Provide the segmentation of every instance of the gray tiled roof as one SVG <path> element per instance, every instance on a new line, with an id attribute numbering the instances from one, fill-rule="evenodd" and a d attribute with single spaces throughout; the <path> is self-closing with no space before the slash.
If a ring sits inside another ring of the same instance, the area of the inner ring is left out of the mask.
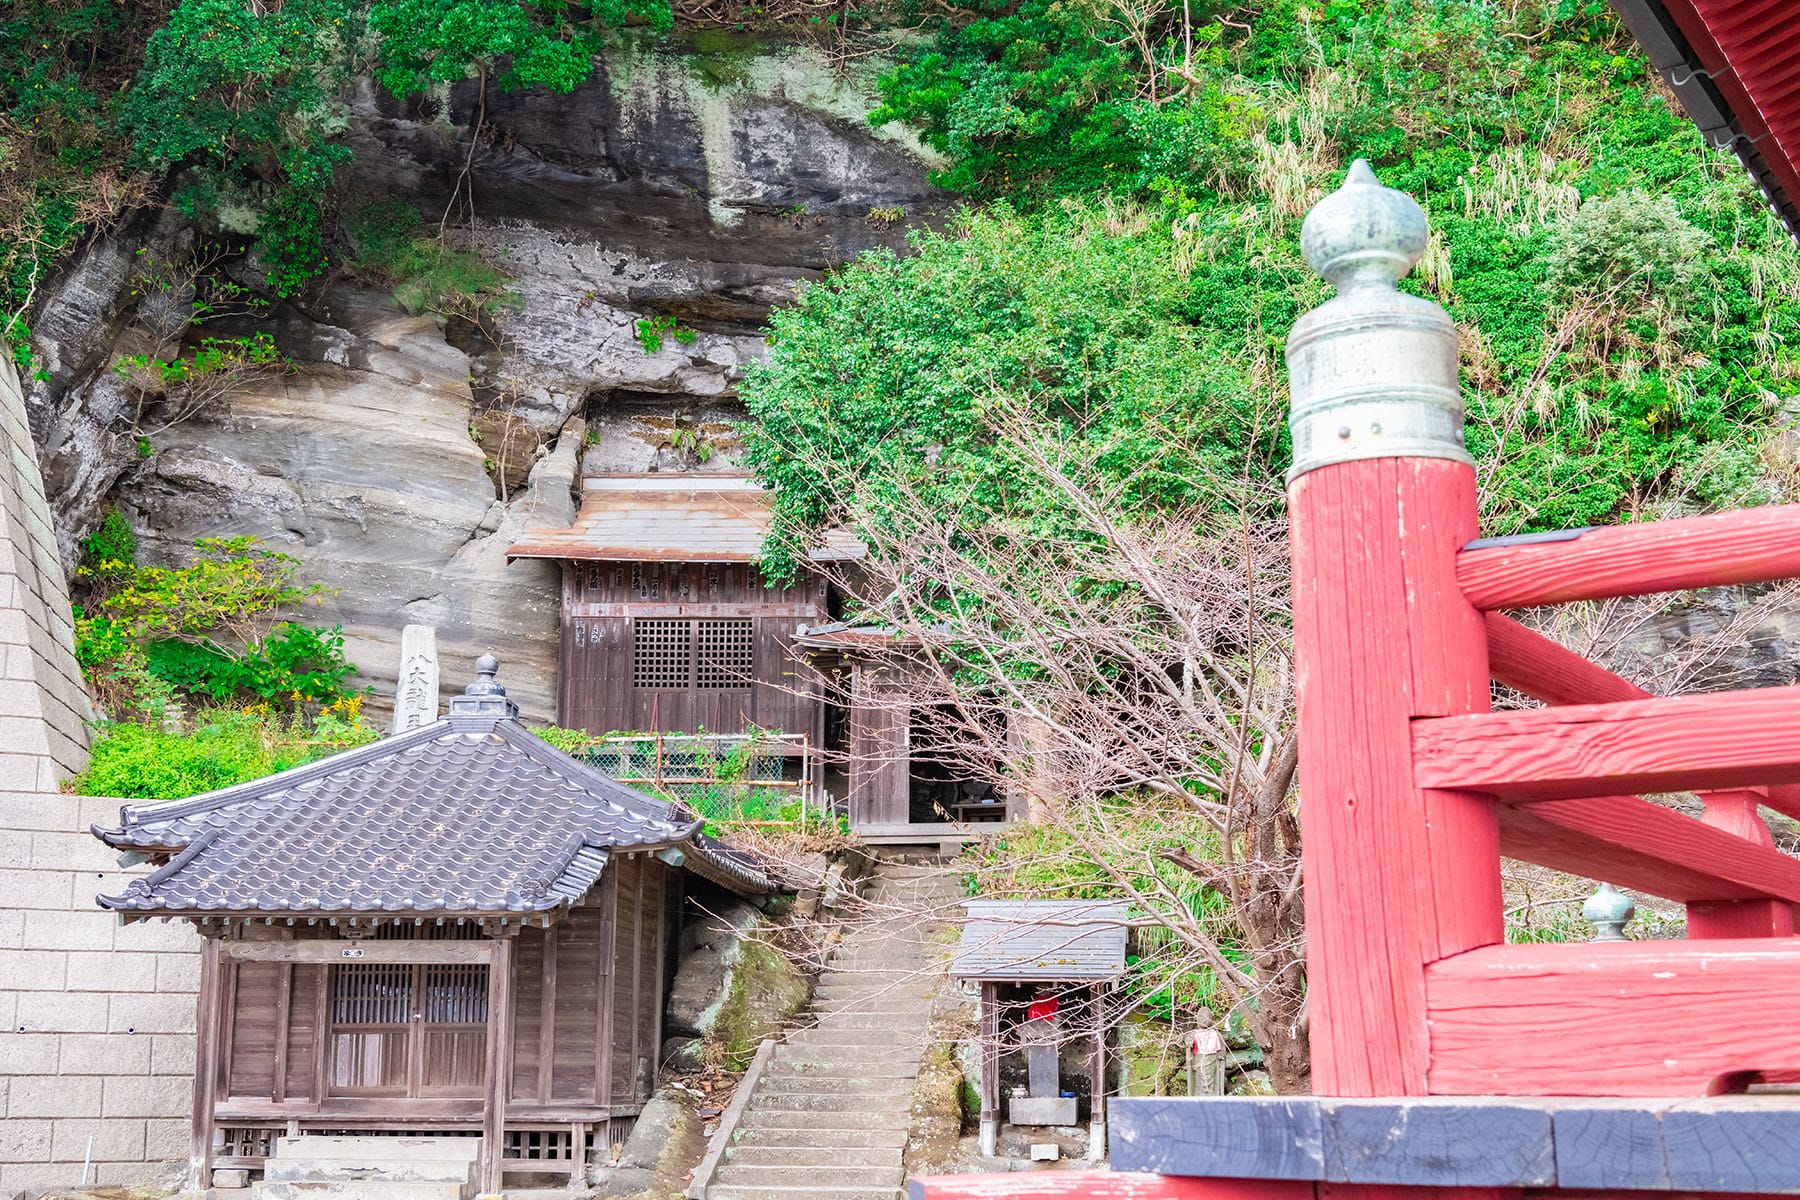
<path id="1" fill-rule="evenodd" d="M 1069 981 L 1109 979 L 1125 971 L 1128 907 L 1124 902 L 1100 900 L 965 901 L 968 915 L 951 969 L 953 977 L 1005 981 Z"/>
<path id="2" fill-rule="evenodd" d="M 745 894 L 767 892 L 771 886 L 751 858 L 702 835 L 702 824 L 675 807 L 617 782 L 548 745 L 510 717 L 455 715 L 450 718 L 257 781 L 179 801 L 126 805 L 119 828 L 92 831 L 112 846 L 172 853 L 168 863 L 115 896 L 98 898 L 104 907 L 142 914 L 241 912 L 323 915 L 351 913 L 541 914 L 574 902 L 594 885 L 612 852 L 681 847 L 687 868 Z"/>

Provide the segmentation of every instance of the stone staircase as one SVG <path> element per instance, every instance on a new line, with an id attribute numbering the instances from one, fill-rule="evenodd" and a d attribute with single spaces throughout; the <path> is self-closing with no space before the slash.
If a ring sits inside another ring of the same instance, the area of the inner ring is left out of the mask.
<path id="1" fill-rule="evenodd" d="M 264 1179 L 252 1189 L 253 1200 L 469 1200 L 477 1194 L 477 1164 L 481 1139 L 473 1137 L 376 1137 L 305 1135 L 279 1138 L 273 1155 L 266 1162 Z"/>
<path id="2" fill-rule="evenodd" d="M 775 1047 L 705 1194 L 705 1200 L 895 1200 L 904 1184 L 902 1157 L 910 1129 L 913 1087 L 929 1042 L 931 997 L 941 984 L 947 944 L 940 939 L 944 923 L 900 916 L 930 908 L 941 918 L 956 915 L 960 894 L 955 873 L 939 865 L 887 859 L 878 866 L 864 892 L 868 909 L 853 922 L 819 982 L 809 1020 Z"/>

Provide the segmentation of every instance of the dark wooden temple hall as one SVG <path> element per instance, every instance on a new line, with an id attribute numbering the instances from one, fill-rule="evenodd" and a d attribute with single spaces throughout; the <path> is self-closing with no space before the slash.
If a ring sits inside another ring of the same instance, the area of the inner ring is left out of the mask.
<path id="1" fill-rule="evenodd" d="M 530 734 L 484 656 L 477 679 L 435 723 L 271 777 L 181 801 L 125 806 L 118 829 L 93 829 L 104 842 L 162 864 L 119 895 L 99 899 L 127 921 L 171 917 L 192 922 L 203 943 L 190 1188 L 206 1188 L 215 1166 L 262 1166 L 278 1133 L 479 1135 L 482 1192 L 498 1193 L 503 1165 L 580 1172 L 591 1145 L 604 1149 L 653 1094 L 663 1003 L 684 890 L 691 881 L 757 898 L 770 884 L 752 860 L 707 837 L 687 812 L 611 780 Z"/>

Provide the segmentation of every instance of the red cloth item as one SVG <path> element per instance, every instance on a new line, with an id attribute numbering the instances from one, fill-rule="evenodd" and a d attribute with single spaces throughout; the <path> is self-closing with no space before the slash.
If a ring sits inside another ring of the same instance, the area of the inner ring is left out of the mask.
<path id="1" fill-rule="evenodd" d="M 1049 1020 L 1054 1018 L 1058 1011 L 1059 1000 L 1055 996 L 1031 1001 L 1028 1006 L 1027 1020 Z"/>

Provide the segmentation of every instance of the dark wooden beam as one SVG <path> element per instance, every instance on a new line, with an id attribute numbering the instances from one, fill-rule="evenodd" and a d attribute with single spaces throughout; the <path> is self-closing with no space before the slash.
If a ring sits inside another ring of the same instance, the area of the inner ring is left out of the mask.
<path id="1" fill-rule="evenodd" d="M 484 1101 L 480 1166 L 482 1195 L 498 1197 L 501 1191 L 503 1147 L 506 1109 L 512 1068 L 514 987 L 512 972 L 515 939 L 511 937 L 496 937 L 485 942 L 491 949 L 489 975 L 488 1031 L 484 1077 Z"/>
<path id="2" fill-rule="evenodd" d="M 1607 1192 L 1790 1193 L 1800 1187 L 1800 1097 L 1732 1095 L 1628 1100 L 1563 1098 L 1431 1097 L 1379 1099 L 1321 1098 L 1122 1098 L 1115 1107 L 1113 1165 L 1121 1170 L 1161 1175 L 1251 1178 L 1326 1186 L 1349 1184 L 1402 1188 L 1565 1188 Z"/>
<path id="3" fill-rule="evenodd" d="M 1000 1061 L 998 984 L 984 980 L 980 985 L 980 994 L 978 1015 L 980 1064 L 979 1092 L 980 1106 L 980 1151 L 985 1156 L 995 1155 L 999 1123 Z"/>
<path id="4" fill-rule="evenodd" d="M 1800 576 L 1800 505 L 1767 507 L 1666 521 L 1646 522 L 1575 531 L 1554 539 L 1472 546 L 1457 554 L 1456 579 L 1471 604 L 1482 609 L 1503 609 L 1778 580 Z"/>
<path id="5" fill-rule="evenodd" d="M 227 942 L 223 948 L 224 957 L 236 961 L 303 962 L 428 963 L 447 964 L 488 962 L 492 953 L 492 941 L 460 941 L 398 940 L 394 941 L 319 939 L 307 941 L 277 942 Z"/>
<path id="6" fill-rule="evenodd" d="M 223 967 L 220 952 L 223 931 L 203 927 L 196 1019 L 196 1062 L 192 1106 L 192 1137 L 187 1188 L 194 1191 L 210 1189 L 211 1183 L 214 1124 L 219 1075 L 221 1070 L 220 1039 L 222 1016 Z"/>

